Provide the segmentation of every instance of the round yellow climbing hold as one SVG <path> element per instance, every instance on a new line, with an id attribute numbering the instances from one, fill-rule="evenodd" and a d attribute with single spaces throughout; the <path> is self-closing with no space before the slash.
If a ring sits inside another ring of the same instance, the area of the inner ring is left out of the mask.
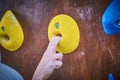
<path id="1" fill-rule="evenodd" d="M 69 16 L 64 14 L 60 14 L 60 15 L 55 16 L 50 22 L 48 29 L 48 36 L 49 40 L 51 40 L 53 36 L 61 36 L 62 38 L 60 42 L 57 47 L 57 51 L 63 53 L 63 54 L 67 54 L 72 52 L 78 47 L 80 39 L 80 34 L 79 29 L 77 24 L 73 18 Z"/>
<path id="2" fill-rule="evenodd" d="M 0 23 L 0 44 L 6 49 L 10 51 L 14 51 L 21 47 L 22 44 L 24 39 L 23 31 L 21 27 L 21 26 L 18 21 L 14 15 L 11 10 L 8 10 L 4 15 Z"/>

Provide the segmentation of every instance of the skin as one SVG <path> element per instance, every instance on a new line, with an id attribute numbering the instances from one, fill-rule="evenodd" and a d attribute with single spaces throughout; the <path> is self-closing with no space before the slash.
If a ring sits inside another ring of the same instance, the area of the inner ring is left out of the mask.
<path id="1" fill-rule="evenodd" d="M 60 68 L 62 66 L 62 62 L 63 54 L 61 53 L 56 53 L 56 49 L 58 44 L 61 39 L 61 37 L 56 36 L 54 37 L 53 37 L 48 46 L 43 56 L 36 69 L 33 75 L 33 76 L 32 80 L 44 80 L 48 79 L 48 77 L 52 74 L 54 70 Z"/>

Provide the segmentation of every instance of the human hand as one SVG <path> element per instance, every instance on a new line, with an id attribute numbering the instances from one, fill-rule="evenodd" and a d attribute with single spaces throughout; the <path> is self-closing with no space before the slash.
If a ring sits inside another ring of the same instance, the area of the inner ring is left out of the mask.
<path id="1" fill-rule="evenodd" d="M 45 80 L 52 74 L 54 70 L 60 68 L 62 66 L 62 62 L 63 54 L 61 53 L 56 53 L 56 48 L 58 44 L 61 39 L 61 37 L 56 36 L 54 37 L 53 37 L 49 44 L 47 49 L 44 54 L 40 62 L 37 67 L 35 73 L 34 71 L 33 79 L 31 80 Z"/>

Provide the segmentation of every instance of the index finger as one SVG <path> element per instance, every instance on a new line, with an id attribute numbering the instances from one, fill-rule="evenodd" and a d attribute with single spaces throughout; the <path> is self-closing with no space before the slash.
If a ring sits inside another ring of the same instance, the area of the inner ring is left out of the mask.
<path id="1" fill-rule="evenodd" d="M 58 44 L 61 39 L 62 38 L 58 36 L 54 36 L 51 40 L 48 46 L 47 50 L 52 51 L 50 52 L 55 53 L 56 51 L 56 49 Z"/>

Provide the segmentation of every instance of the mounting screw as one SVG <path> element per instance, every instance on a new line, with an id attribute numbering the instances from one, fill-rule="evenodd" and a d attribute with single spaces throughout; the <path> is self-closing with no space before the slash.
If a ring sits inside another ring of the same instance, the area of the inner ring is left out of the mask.
<path id="1" fill-rule="evenodd" d="M 5 31 L 5 27 L 3 26 L 2 25 L 1 29 L 4 33 Z"/>
<path id="2" fill-rule="evenodd" d="M 60 23 L 56 23 L 55 26 L 57 29 L 58 29 L 60 25 L 58 24 Z"/>
<path id="3" fill-rule="evenodd" d="M 120 25 L 120 20 L 117 20 L 116 23 L 119 27 Z"/>

